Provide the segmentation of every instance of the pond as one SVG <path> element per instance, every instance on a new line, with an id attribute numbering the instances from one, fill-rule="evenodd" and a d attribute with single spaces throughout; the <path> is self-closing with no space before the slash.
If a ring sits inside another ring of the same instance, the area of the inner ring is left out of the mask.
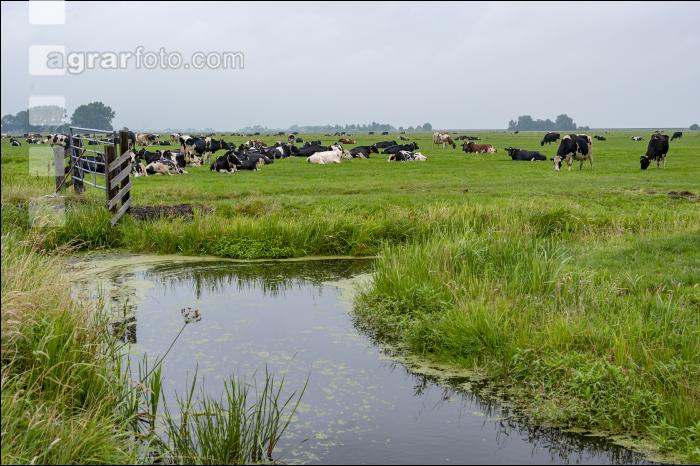
<path id="1" fill-rule="evenodd" d="M 84 285 L 80 292 L 96 296 L 96 286 L 118 312 L 130 323 L 124 337 L 130 344 L 134 359 L 145 353 L 151 361 L 166 351 L 183 325 L 182 308 L 200 309 L 201 321 L 187 325 L 163 364 L 164 386 L 169 399 L 175 391 L 184 393 L 196 369 L 205 392 L 217 396 L 223 391 L 223 381 L 233 374 L 248 377 L 260 376 L 267 369 L 279 379 L 284 376 L 288 394 L 303 387 L 308 377 L 308 387 L 293 423 L 278 447 L 276 458 L 286 463 L 321 463 L 352 464 L 402 463 L 421 464 L 454 463 L 490 464 L 503 463 L 644 463 L 644 457 L 616 445 L 606 439 L 528 425 L 509 417 L 504 408 L 464 390 L 462 377 L 432 377 L 419 374 L 356 328 L 351 317 L 352 295 L 357 284 L 370 279 L 372 260 L 326 259 L 300 261 L 244 262 L 196 258 L 122 256 L 95 258 L 74 265 Z"/>

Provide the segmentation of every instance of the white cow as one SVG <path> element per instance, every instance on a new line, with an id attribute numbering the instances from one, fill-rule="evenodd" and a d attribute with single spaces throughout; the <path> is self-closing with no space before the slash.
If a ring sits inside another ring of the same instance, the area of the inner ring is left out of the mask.
<path id="1" fill-rule="evenodd" d="M 319 164 L 341 163 L 342 160 L 348 160 L 352 159 L 352 155 L 347 151 L 343 150 L 339 146 L 335 145 L 333 150 L 328 151 L 318 152 L 306 158 L 308 163 Z"/>

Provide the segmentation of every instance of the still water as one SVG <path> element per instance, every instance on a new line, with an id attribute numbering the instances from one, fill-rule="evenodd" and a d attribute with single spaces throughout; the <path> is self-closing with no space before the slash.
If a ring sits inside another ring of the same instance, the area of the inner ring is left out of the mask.
<path id="1" fill-rule="evenodd" d="M 643 457 L 603 439 L 528 425 L 509 418 L 504 409 L 494 402 L 485 401 L 458 387 L 463 377 L 428 377 L 393 358 L 354 325 L 351 315 L 352 293 L 358 283 L 369 280 L 372 263 L 368 260 L 325 260 L 240 263 L 231 261 L 133 256 L 110 261 L 90 261 L 77 265 L 86 283 L 97 284 L 116 310 L 125 314 L 130 327 L 124 337 L 130 343 L 135 359 L 145 353 L 152 362 L 167 349 L 183 325 L 182 307 L 199 308 L 202 320 L 188 325 L 165 360 L 163 374 L 166 394 L 184 393 L 196 369 L 205 392 L 218 397 L 223 390 L 223 381 L 233 374 L 253 378 L 268 370 L 278 378 L 285 377 L 286 394 L 302 388 L 308 377 L 308 387 L 294 420 L 277 450 L 276 459 L 289 463 L 375 464 L 379 463 L 452 464 L 554 463 L 558 464 L 643 463 Z"/>

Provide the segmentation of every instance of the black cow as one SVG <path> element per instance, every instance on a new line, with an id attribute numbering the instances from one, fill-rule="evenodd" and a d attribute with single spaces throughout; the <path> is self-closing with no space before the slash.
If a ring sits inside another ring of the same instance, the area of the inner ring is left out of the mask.
<path id="1" fill-rule="evenodd" d="M 606 138 L 604 136 L 596 135 L 595 134 L 594 139 L 595 139 L 599 141 L 606 141 Z"/>
<path id="2" fill-rule="evenodd" d="M 307 157 L 312 155 L 317 152 L 328 151 L 332 149 L 328 146 L 314 145 L 309 145 L 298 149 L 297 156 L 302 157 Z"/>
<path id="3" fill-rule="evenodd" d="M 673 141 L 673 140 L 682 138 L 683 134 L 682 132 L 678 131 L 676 132 L 674 132 L 670 140 Z"/>
<path id="4" fill-rule="evenodd" d="M 369 158 L 371 153 L 379 153 L 378 149 L 375 144 L 370 146 L 357 146 L 353 148 L 349 151 L 353 158 L 358 158 L 361 154 L 365 158 Z"/>
<path id="5" fill-rule="evenodd" d="M 390 141 L 383 141 L 373 144 L 379 149 L 384 149 L 393 146 L 397 145 L 397 142 L 394 140 Z"/>
<path id="6" fill-rule="evenodd" d="M 105 173 L 104 160 L 101 155 L 93 156 L 86 155 L 82 155 L 79 160 L 79 166 L 82 170 L 99 173 Z"/>
<path id="7" fill-rule="evenodd" d="M 401 151 L 407 151 L 411 152 L 419 149 L 418 144 L 414 142 L 409 144 L 399 145 L 395 145 L 388 147 L 381 152 L 384 154 L 395 154 Z"/>
<path id="8" fill-rule="evenodd" d="M 555 142 L 560 139 L 560 133 L 554 132 L 549 132 L 544 135 L 544 137 L 541 142 L 541 146 L 544 146 L 544 144 L 549 144 Z"/>
<path id="9" fill-rule="evenodd" d="M 566 159 L 569 170 L 571 170 L 573 159 L 580 160 L 580 169 L 581 171 L 585 160 L 589 160 L 592 169 L 593 166 L 592 157 L 592 142 L 590 137 L 584 134 L 570 134 L 563 137 L 557 152 L 557 155 L 553 158 L 555 171 L 559 171 L 563 160 Z"/>
<path id="10" fill-rule="evenodd" d="M 382 135 L 387 135 L 390 133 L 388 131 L 384 131 L 383 133 L 382 131 Z"/>
<path id="11" fill-rule="evenodd" d="M 642 170 L 646 170 L 654 159 L 657 163 L 657 168 L 661 166 L 665 168 L 665 159 L 669 149 L 669 136 L 667 135 L 655 133 L 651 137 L 648 146 L 646 154 L 640 157 L 640 165 Z"/>
<path id="12" fill-rule="evenodd" d="M 514 161 L 545 161 L 547 160 L 546 156 L 536 151 L 529 151 L 511 147 L 505 149 L 508 154 L 512 159 Z"/>

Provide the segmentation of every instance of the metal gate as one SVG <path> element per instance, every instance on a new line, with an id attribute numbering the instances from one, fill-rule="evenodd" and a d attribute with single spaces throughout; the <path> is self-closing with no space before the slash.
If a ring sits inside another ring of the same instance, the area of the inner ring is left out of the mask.
<path id="1" fill-rule="evenodd" d="M 83 193 L 86 189 L 86 185 L 105 191 L 107 208 L 114 213 L 109 223 L 113 226 L 125 213 L 129 212 L 131 204 L 131 182 L 129 178 L 132 169 L 129 151 L 129 131 L 121 131 L 118 137 L 117 132 L 71 126 L 69 135 L 65 147 L 64 157 L 68 159 L 68 170 L 64 175 L 70 174 L 75 193 Z M 103 145 L 103 150 L 93 149 L 89 146 L 99 147 Z M 57 177 L 57 186 L 59 181 Z"/>

